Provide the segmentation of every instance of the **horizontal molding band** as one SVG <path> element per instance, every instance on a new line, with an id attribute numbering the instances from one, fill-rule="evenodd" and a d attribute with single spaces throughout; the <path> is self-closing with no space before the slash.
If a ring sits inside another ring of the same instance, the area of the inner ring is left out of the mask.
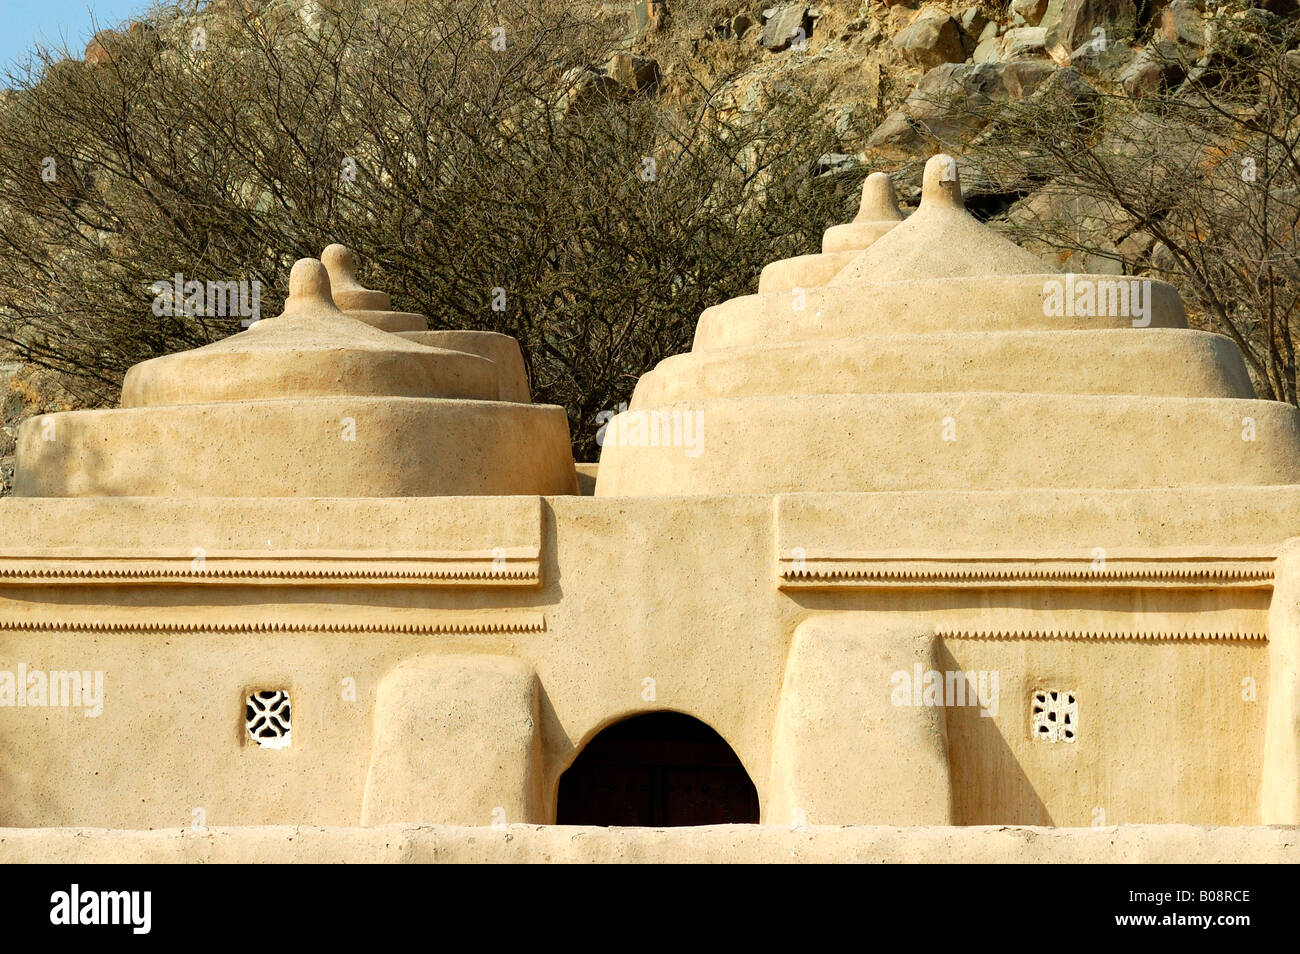
<path id="1" fill-rule="evenodd" d="M 1096 640 L 1153 641 L 1167 640 L 1180 641 L 1267 641 L 1267 635 L 1261 632 L 1147 630 L 1069 629 L 1039 628 L 978 628 L 941 626 L 936 628 L 936 635 L 943 638 L 962 639 L 1073 639 Z"/>
<path id="2" fill-rule="evenodd" d="M 118 621 L 0 620 L 0 631 L 139 633 L 302 633 L 455 635 L 460 634 L 529 633 L 545 631 L 545 619 L 541 613 L 481 619 L 462 618 L 419 623 L 384 622 L 356 623 L 269 621 L 207 622 L 189 620 L 157 621 L 122 620 Z"/>
<path id="3" fill-rule="evenodd" d="M 209 555 L 198 559 L 188 556 L 171 558 L 151 556 L 136 558 L 90 556 L 30 557 L 0 556 L 0 582 L 11 584 L 97 584 L 120 583 L 147 584 L 258 584 L 305 585 L 329 583 L 368 585 L 416 584 L 438 586 L 535 586 L 541 583 L 539 554 L 524 556 L 486 556 L 468 555 L 455 558 L 402 558 L 387 554 L 373 557 L 281 554 L 275 556 Z"/>
<path id="4" fill-rule="evenodd" d="M 1265 589 L 1273 586 L 1275 558 L 1271 555 L 1254 557 L 1109 557 L 1100 567 L 1088 558 L 1014 556 L 966 557 L 846 556 L 800 556 L 787 552 L 779 558 L 779 575 L 781 588 L 837 588 L 911 586 L 1040 586 L 1077 588 L 1199 586 Z"/>

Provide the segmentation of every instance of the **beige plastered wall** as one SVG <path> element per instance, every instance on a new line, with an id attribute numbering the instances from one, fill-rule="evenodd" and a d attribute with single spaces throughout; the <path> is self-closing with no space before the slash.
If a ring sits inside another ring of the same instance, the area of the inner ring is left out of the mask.
<path id="1" fill-rule="evenodd" d="M 553 497 L 314 501 L 2 500 L 0 524 L 11 544 L 0 563 L 0 657 L 4 666 L 105 672 L 104 712 L 92 719 L 76 708 L 0 708 L 0 825 L 146 828 L 213 826 L 430 822 L 470 825 L 553 821 L 559 776 L 596 732 L 634 713 L 673 709 L 706 721 L 731 744 L 756 786 L 767 824 L 788 825 L 795 810 L 809 824 L 1293 824 L 1285 806 L 1263 812 L 1260 795 L 1294 777 L 1294 720 L 1269 711 L 1289 658 L 1268 638 L 1277 550 L 1300 529 L 1300 488 L 1241 488 L 1227 491 L 746 496 L 641 499 Z M 1001 674 L 996 715 L 969 706 L 920 711 L 881 703 L 906 663 Z M 293 704 L 292 745 L 279 751 L 257 747 L 245 737 L 242 700 L 254 689 L 289 689 Z M 1078 694 L 1079 740 L 1067 746 L 1030 739 L 1029 692 L 1045 685 Z M 818 744 L 840 761 L 840 772 L 813 771 L 797 746 Z M 867 700 L 875 722 L 855 725 L 841 714 L 852 700 Z M 806 670 L 800 706 L 782 705 L 796 664 Z M 1111 555 L 1107 569 L 1086 577 L 1095 541 Z M 818 704 L 842 718 L 827 734 L 815 719 Z M 379 704 L 385 692 L 401 702 L 402 726 Z M 994 524 L 1000 552 L 975 553 Z M 942 560 L 920 554 L 926 541 L 941 541 Z M 501 705 L 470 703 L 476 684 Z M 348 528 L 370 529 L 360 549 Z M 853 792 L 900 792 L 872 800 Z"/>

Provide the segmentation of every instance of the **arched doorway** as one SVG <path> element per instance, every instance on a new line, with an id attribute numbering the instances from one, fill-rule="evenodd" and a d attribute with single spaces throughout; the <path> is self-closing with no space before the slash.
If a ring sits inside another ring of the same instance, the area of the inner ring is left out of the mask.
<path id="1" fill-rule="evenodd" d="M 759 811 L 756 789 L 734 751 L 720 735 L 703 722 L 681 713 L 661 712 L 636 716 L 612 725 L 593 738 L 559 780 L 557 825 L 580 825 L 666 827 L 734 823 L 758 823 Z"/>

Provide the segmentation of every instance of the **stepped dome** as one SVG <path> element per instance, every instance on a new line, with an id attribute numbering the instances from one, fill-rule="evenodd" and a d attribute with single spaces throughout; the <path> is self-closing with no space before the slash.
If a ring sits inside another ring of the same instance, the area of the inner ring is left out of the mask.
<path id="1" fill-rule="evenodd" d="M 920 209 L 896 223 L 821 283 L 743 296 L 704 311 L 690 352 L 666 359 L 640 380 L 628 409 L 607 423 L 595 492 L 598 496 L 1038 488 L 1148 488 L 1289 484 L 1300 482 L 1300 420 L 1290 404 L 1256 400 L 1241 356 L 1229 338 L 1188 328 L 1181 300 L 1172 286 L 1146 278 L 1061 274 L 968 214 L 953 159 L 936 155 L 926 164 Z"/>
<path id="2" fill-rule="evenodd" d="M 325 264 L 305 258 L 294 265 L 284 312 L 214 344 L 144 362 L 127 372 L 120 409 L 70 412 L 29 419 L 18 432 L 15 496 L 70 496 L 359 497 L 575 493 L 577 485 L 564 409 L 501 400 L 501 372 L 495 362 L 482 355 L 424 345 L 357 319 L 337 308 Z M 365 289 L 344 289 L 342 296 L 349 304 L 383 304 Z M 392 314 L 367 307 L 364 314 Z"/>
<path id="3" fill-rule="evenodd" d="M 127 371 L 120 402 L 123 408 L 222 401 L 320 396 L 342 394 L 461 398 L 496 400 L 498 392 L 497 371 L 489 360 L 457 351 L 424 347 L 357 321 L 340 311 L 332 298 L 330 278 L 321 266 L 305 259 L 294 267 L 284 312 L 280 316 L 255 322 L 248 330 L 203 347 L 146 361 Z"/>
<path id="4" fill-rule="evenodd" d="M 351 250 L 341 244 L 332 244 L 322 251 L 321 260 L 327 270 L 334 303 L 351 317 L 366 324 L 390 332 L 418 331 L 427 328 L 427 322 L 423 315 L 392 311 L 389 293 L 363 288 L 357 280 L 355 258 Z"/>
<path id="5" fill-rule="evenodd" d="M 356 262 L 352 250 L 335 243 L 322 252 L 322 261 L 328 270 L 334 303 L 349 317 L 386 331 L 390 331 L 411 342 L 439 349 L 446 349 L 479 356 L 492 362 L 497 380 L 497 397 L 505 401 L 529 403 L 531 399 L 523 357 L 518 342 L 510 336 L 494 332 L 461 329 L 429 331 L 427 317 L 419 314 L 392 312 L 389 294 L 362 288 L 356 278 Z"/>

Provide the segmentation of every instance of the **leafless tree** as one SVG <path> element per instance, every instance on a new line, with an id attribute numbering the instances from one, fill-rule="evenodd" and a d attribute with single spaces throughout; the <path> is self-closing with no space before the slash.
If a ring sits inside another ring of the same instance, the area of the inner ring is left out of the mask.
<path id="1" fill-rule="evenodd" d="M 394 294 L 395 306 L 428 314 L 434 327 L 483 328 L 513 334 L 523 344 L 535 398 L 567 407 L 578 457 L 593 458 L 596 413 L 628 398 L 636 378 L 663 357 L 688 347 L 701 309 L 751 289 L 764 262 L 815 247 L 822 228 L 844 216 L 854 185 L 811 176 L 818 156 L 833 147 L 815 95 L 791 84 L 759 113 L 734 108 L 734 74 L 699 77 L 685 63 L 629 86 L 596 69 L 627 44 L 625 22 L 580 17 L 563 3 L 514 0 L 320 0 L 305 17 L 283 3 L 229 0 L 219 9 L 177 3 L 157 8 L 141 26 L 101 36 L 104 53 L 82 63 L 45 52 L 0 101 L 0 342 L 24 360 L 69 376 L 88 404 L 112 401 L 126 367 L 144 358 L 204 343 L 240 330 L 237 316 L 153 313 L 154 284 L 178 273 L 201 280 L 260 281 L 264 314 L 275 314 L 290 264 L 336 240 L 352 245 L 367 267 L 362 279 Z"/>
<path id="2" fill-rule="evenodd" d="M 1104 269 L 1159 276 L 1179 286 L 1194 323 L 1230 336 L 1243 351 L 1260 396 L 1297 402 L 1296 336 L 1300 329 L 1300 253 L 1296 233 L 1300 210 L 1300 23 L 1240 3 L 1218 5 L 1203 51 L 1152 37 L 1146 49 L 1156 81 L 1151 88 L 1125 90 L 1116 79 L 1064 70 L 1023 102 L 972 109 L 985 128 L 971 143 L 951 143 L 988 192 L 1022 200 L 998 223 L 1025 244 L 1054 253 L 1063 264 L 1078 271 Z"/>

